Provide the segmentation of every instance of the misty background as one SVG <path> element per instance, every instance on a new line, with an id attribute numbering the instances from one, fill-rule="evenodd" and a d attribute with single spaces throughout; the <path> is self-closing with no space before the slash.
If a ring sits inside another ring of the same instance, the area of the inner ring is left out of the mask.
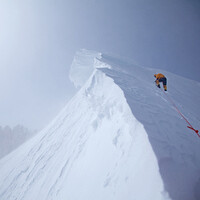
<path id="1" fill-rule="evenodd" d="M 68 78 L 69 71 L 75 52 L 81 48 L 119 55 L 133 60 L 139 64 L 148 67 L 161 68 L 193 80 L 199 81 L 200 70 L 199 66 L 200 60 L 200 0 L 98 0 L 0 0 L 0 126 L 14 126 L 21 124 L 32 130 L 39 130 L 46 126 L 56 115 L 76 92 L 76 90 Z"/>

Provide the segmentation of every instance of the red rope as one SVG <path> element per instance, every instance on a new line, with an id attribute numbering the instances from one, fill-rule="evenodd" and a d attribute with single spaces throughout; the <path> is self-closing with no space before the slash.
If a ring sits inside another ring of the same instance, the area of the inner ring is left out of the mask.
<path id="1" fill-rule="evenodd" d="M 189 128 L 193 130 L 194 132 L 195 130 L 195 132 L 198 136 L 199 138 L 200 136 L 199 132 L 198 134 L 199 131 L 193 128 L 192 126 L 182 113 L 180 111 L 170 97 L 162 90 L 162 91 L 166 96 L 171 103 L 177 111 L 182 117 L 189 125 L 190 126 L 186 126 Z"/>

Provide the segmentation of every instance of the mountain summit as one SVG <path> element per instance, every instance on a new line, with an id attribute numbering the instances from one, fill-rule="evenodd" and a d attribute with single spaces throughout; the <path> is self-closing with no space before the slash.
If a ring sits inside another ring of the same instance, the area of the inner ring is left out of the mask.
<path id="1" fill-rule="evenodd" d="M 54 120 L 42 131 L 15 151 L 0 160 L 0 200 L 7 200 L 118 200 L 200 200 L 200 138 L 191 130 L 187 128 L 187 124 L 169 101 L 169 96 L 194 127 L 199 127 L 200 99 L 200 82 L 189 80 L 162 70 L 145 68 L 112 56 L 85 50 L 80 50 L 74 57 L 69 77 L 80 90 L 77 93 Z M 155 86 L 153 75 L 159 72 L 165 74 L 168 80 L 168 90 L 166 94 L 160 89 Z"/>

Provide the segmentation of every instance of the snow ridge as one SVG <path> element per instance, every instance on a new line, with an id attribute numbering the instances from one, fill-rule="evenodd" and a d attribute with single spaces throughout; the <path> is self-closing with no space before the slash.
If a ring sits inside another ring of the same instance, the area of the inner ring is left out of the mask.
<path id="1" fill-rule="evenodd" d="M 198 188 L 200 184 L 200 160 L 199 156 L 200 142 L 186 127 L 183 121 L 168 102 L 163 94 L 153 83 L 153 76 L 157 71 L 153 69 L 147 69 L 110 56 L 85 50 L 81 50 L 76 54 L 73 62 L 70 76 L 76 86 L 81 86 L 80 90 L 71 100 L 56 118 L 42 132 L 12 153 L 0 161 L 0 199 L 5 200 L 15 199 L 20 200 L 43 199 L 54 200 L 60 199 L 87 200 L 108 200 L 113 199 L 120 200 L 124 199 L 129 200 L 137 199 L 142 200 L 165 200 L 169 199 L 180 200 L 198 200 L 200 196 Z M 184 115 L 190 118 L 192 124 L 196 127 L 199 123 L 198 116 L 200 96 L 200 87 L 199 83 L 182 78 L 167 72 L 162 72 L 167 76 L 170 83 L 168 95 L 184 110 Z M 194 102 L 191 104 L 191 97 Z"/>
<path id="2" fill-rule="evenodd" d="M 199 104 L 200 98 L 200 86 L 198 82 L 189 80 L 170 73 L 165 71 L 154 69 L 148 69 L 132 64 L 116 60 L 116 59 L 106 55 L 102 55 L 103 60 L 112 65 L 112 70 L 104 69 L 103 71 L 114 80 L 117 85 L 121 88 L 132 111 L 135 117 L 143 124 L 158 161 L 160 173 L 162 177 L 166 191 L 167 191 L 172 199 L 184 200 L 191 199 L 200 199 L 200 194 L 199 190 L 200 182 L 200 159 L 199 155 L 200 145 L 200 141 L 196 134 L 187 128 L 187 124 L 185 122 L 176 111 L 161 90 L 156 87 L 153 78 L 153 74 L 160 72 L 166 75 L 168 79 L 168 90 L 167 94 L 173 99 L 177 106 L 181 109 L 183 113 L 190 121 L 194 127 L 199 127 L 200 123 L 198 114 L 200 110 Z"/>

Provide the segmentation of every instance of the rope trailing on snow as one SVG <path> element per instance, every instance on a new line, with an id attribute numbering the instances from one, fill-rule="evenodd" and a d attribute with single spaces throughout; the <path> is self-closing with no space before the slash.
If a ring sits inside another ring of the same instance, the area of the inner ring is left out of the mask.
<path id="1" fill-rule="evenodd" d="M 194 131 L 195 131 L 195 132 L 198 136 L 199 138 L 200 136 L 199 131 L 193 128 L 192 126 L 186 118 L 180 111 L 175 104 L 171 98 L 162 90 L 162 91 L 166 96 L 171 103 L 174 107 L 176 110 L 188 124 L 190 126 L 187 126 L 188 128 Z"/>

